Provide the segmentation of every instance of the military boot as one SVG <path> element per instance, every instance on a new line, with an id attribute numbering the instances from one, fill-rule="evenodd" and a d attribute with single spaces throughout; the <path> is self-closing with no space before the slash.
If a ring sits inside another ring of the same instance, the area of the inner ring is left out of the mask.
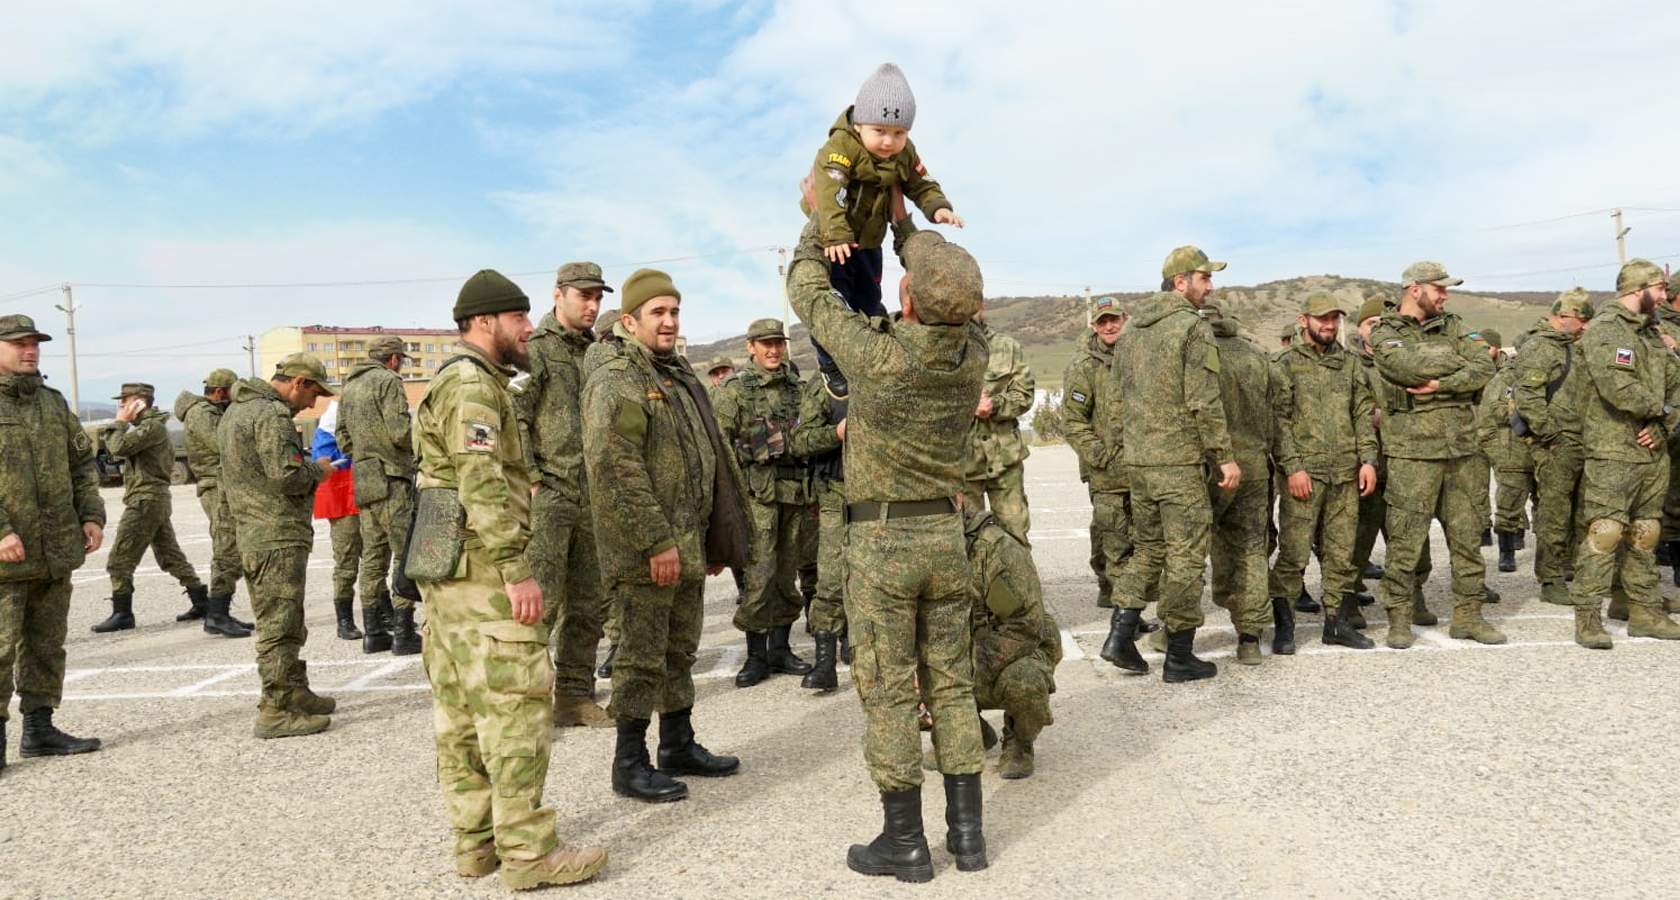
<path id="1" fill-rule="evenodd" d="M 177 616 L 175 621 L 180 622 L 199 620 L 205 616 L 209 598 L 207 586 L 200 585 L 186 588 L 186 593 L 189 598 L 190 608 Z"/>
<path id="2" fill-rule="evenodd" d="M 1327 645 L 1338 645 L 1356 649 L 1370 649 L 1374 647 L 1374 641 L 1354 628 L 1349 620 L 1351 615 L 1358 613 L 1358 603 L 1352 596 L 1348 595 L 1343 598 L 1336 614 L 1326 613 L 1323 624 L 1323 643 Z"/>
<path id="3" fill-rule="evenodd" d="M 1274 655 L 1294 655 L 1296 651 L 1294 613 L 1290 602 L 1285 598 L 1271 598 L 1274 622 L 1274 638 L 1272 647 Z"/>
<path id="4" fill-rule="evenodd" d="M 209 595 L 201 626 L 204 633 L 219 635 L 231 638 L 240 638 L 249 637 L 252 631 L 241 626 L 229 616 L 227 612 L 232 596 L 225 595 Z"/>
<path id="5" fill-rule="evenodd" d="M 596 671 L 596 677 L 602 679 L 611 679 L 613 672 L 613 668 L 616 655 L 618 648 L 618 644 L 614 643 L 609 645 L 608 652 Z"/>
<path id="6" fill-rule="evenodd" d="M 1482 585 L 1483 597 L 1482 602 L 1486 604 L 1495 604 L 1499 603 L 1501 599 L 1501 595 L 1488 584 L 1484 581 Z"/>
<path id="7" fill-rule="evenodd" d="M 109 633 L 122 630 L 132 630 L 136 625 L 132 610 L 132 593 L 114 593 L 111 597 L 112 612 L 109 617 L 92 626 L 90 630 L 95 633 Z"/>
<path id="8" fill-rule="evenodd" d="M 233 624 L 249 632 L 254 632 L 254 623 L 245 621 L 238 618 L 232 613 L 232 603 L 233 595 L 229 593 L 229 603 L 228 620 Z"/>
<path id="9" fill-rule="evenodd" d="M 1628 595 L 1618 586 L 1613 589 L 1610 602 L 1605 617 L 1611 620 L 1628 621 L 1630 605 Z"/>
<path id="10" fill-rule="evenodd" d="M 1516 535 L 1510 531 L 1500 530 L 1497 534 L 1498 551 L 1497 564 L 1497 570 L 1501 572 L 1514 572 L 1516 568 L 1515 553 L 1516 549 Z"/>
<path id="11" fill-rule="evenodd" d="M 646 802 L 669 802 L 687 799 L 686 784 L 674 780 L 653 768 L 646 746 L 646 734 L 651 720 L 622 718 L 617 721 L 617 737 L 611 776 L 613 790 L 620 795 Z"/>
<path id="12" fill-rule="evenodd" d="M 587 697 L 572 697 L 556 695 L 552 703 L 552 724 L 556 727 L 613 727 L 617 723 L 606 710 Z"/>
<path id="13" fill-rule="evenodd" d="M 1664 596 L 1662 603 L 1662 610 L 1666 613 L 1674 614 L 1680 611 L 1680 599 L 1672 598 Z"/>
<path id="14" fill-rule="evenodd" d="M 1433 626 L 1438 624 L 1438 618 L 1426 605 L 1421 587 L 1414 590 L 1412 607 L 1411 624 L 1422 626 Z"/>
<path id="15" fill-rule="evenodd" d="M 1571 606 L 1573 603 L 1568 585 L 1560 579 L 1550 579 L 1541 584 L 1540 598 L 1542 602 L 1555 605 L 1566 606 Z"/>
<path id="16" fill-rule="evenodd" d="M 837 365 L 831 360 L 828 364 L 819 366 L 819 371 L 824 383 L 825 390 L 830 397 L 838 401 L 847 401 L 849 397 L 849 385 L 846 378 Z"/>
<path id="17" fill-rule="evenodd" d="M 852 648 L 849 639 L 849 628 L 844 628 L 839 632 L 838 639 L 838 658 L 840 662 L 849 666 L 852 664 Z"/>
<path id="18" fill-rule="evenodd" d="M 363 636 L 362 630 L 358 629 L 355 622 L 354 603 L 353 598 L 335 600 L 334 605 L 337 622 L 337 637 L 342 640 L 360 640 Z"/>
<path id="19" fill-rule="evenodd" d="M 736 756 L 714 755 L 696 741 L 691 719 L 692 707 L 686 709 L 659 714 L 658 770 L 671 775 L 687 775 L 703 777 L 725 777 L 738 773 L 740 763 Z"/>
<path id="20" fill-rule="evenodd" d="M 1482 603 L 1477 601 L 1460 601 L 1455 605 L 1453 617 L 1448 633 L 1454 639 L 1469 639 L 1484 644 L 1504 644 L 1507 639 L 1505 635 L 1485 620 L 1481 611 Z"/>
<path id="21" fill-rule="evenodd" d="M 1665 640 L 1680 640 L 1680 623 L 1676 623 L 1656 605 L 1630 604 L 1627 631 L 1629 637 L 1650 637 Z"/>
<path id="22" fill-rule="evenodd" d="M 881 833 L 867 845 L 853 844 L 847 852 L 847 867 L 853 871 L 867 875 L 892 875 L 901 881 L 917 883 L 930 881 L 933 876 L 930 853 L 923 829 L 920 786 L 904 791 L 882 792 L 883 826 Z"/>
<path id="23" fill-rule="evenodd" d="M 1022 734 L 1011 718 L 1006 717 L 998 768 L 999 776 L 1004 779 L 1021 779 L 1031 776 L 1034 771 L 1034 750 L 1033 741 L 1037 734 L 1030 736 Z"/>
<path id="24" fill-rule="evenodd" d="M 393 604 L 389 592 L 384 592 L 377 601 L 377 607 L 383 627 L 383 631 L 388 634 L 392 632 L 396 625 L 396 618 Z"/>
<path id="25" fill-rule="evenodd" d="M 87 753 L 100 749 L 102 743 L 96 738 L 77 738 L 61 731 L 52 723 L 53 709 L 49 707 L 42 707 L 24 713 L 19 752 L 21 757 L 59 756 Z"/>
<path id="26" fill-rule="evenodd" d="M 1612 637 L 1603 629 L 1599 608 L 1595 605 L 1590 607 L 1582 606 L 1575 607 L 1575 642 L 1581 646 L 1590 649 L 1613 649 Z"/>
<path id="27" fill-rule="evenodd" d="M 1339 610 L 1340 618 L 1350 627 L 1356 630 L 1363 630 L 1369 627 L 1362 609 L 1363 604 L 1358 593 L 1349 593 L 1344 595 Z"/>
<path id="28" fill-rule="evenodd" d="M 791 626 L 784 625 L 772 627 L 768 633 L 767 652 L 767 661 L 770 673 L 778 674 L 804 675 L 812 671 L 812 665 L 801 658 L 792 651 L 789 643 Z"/>
<path id="29" fill-rule="evenodd" d="M 765 632 L 746 632 L 747 656 L 735 679 L 735 685 L 739 688 L 755 686 L 768 678 L 770 674 L 768 659 L 768 645 L 769 635 Z"/>
<path id="30" fill-rule="evenodd" d="M 310 714 L 290 709 L 284 709 L 263 701 L 259 706 L 253 729 L 254 736 L 260 739 L 268 739 L 316 734 L 325 730 L 331 725 L 331 719 L 325 715 Z"/>
<path id="31" fill-rule="evenodd" d="M 1115 608 L 1112 613 L 1109 633 L 1100 651 L 1100 657 L 1124 671 L 1135 674 L 1147 674 L 1150 667 L 1138 651 L 1135 642 L 1141 612 L 1135 609 Z"/>
<path id="32" fill-rule="evenodd" d="M 392 639 L 389 631 L 386 627 L 377 601 L 372 604 L 364 604 L 362 608 L 362 620 L 363 640 L 362 650 L 366 655 L 388 651 L 392 648 Z"/>
<path id="33" fill-rule="evenodd" d="M 422 639 L 416 629 L 414 620 L 416 611 L 412 604 L 395 610 L 395 626 L 390 638 L 392 656 L 402 656 L 419 654 L 422 649 Z"/>
<path id="34" fill-rule="evenodd" d="M 1495 543 L 1491 527 L 1485 527 L 1481 534 L 1480 546 L 1484 548 L 1494 546 Z"/>
<path id="35" fill-rule="evenodd" d="M 1362 574 L 1363 580 L 1373 580 L 1380 581 L 1385 575 L 1385 567 L 1381 565 L 1368 562 L 1364 568 Z"/>
<path id="36" fill-rule="evenodd" d="M 336 711 L 336 699 L 315 694 L 309 686 L 307 674 L 307 662 L 299 659 L 295 664 L 290 680 L 293 686 L 284 704 L 287 708 L 313 715 L 329 715 Z"/>
<path id="37" fill-rule="evenodd" d="M 606 864 L 609 855 L 603 848 L 591 846 L 573 848 L 558 843 L 548 854 L 537 860 L 510 860 L 501 866 L 500 879 L 505 889 L 523 891 L 549 885 L 573 884 L 593 878 Z"/>
<path id="38" fill-rule="evenodd" d="M 1244 665 L 1257 666 L 1262 664 L 1262 655 L 1260 649 L 1260 635 L 1239 634 L 1236 658 L 1237 663 Z"/>
<path id="39" fill-rule="evenodd" d="M 1294 606 L 1297 611 L 1307 613 L 1316 613 L 1320 612 L 1322 608 L 1319 603 L 1315 600 L 1307 590 L 1303 587 L 1299 595 L 1294 602 Z"/>
<path id="40" fill-rule="evenodd" d="M 1178 683 L 1214 677 L 1217 673 L 1217 666 L 1193 655 L 1193 645 L 1196 629 L 1191 628 L 1167 634 L 1166 658 L 1163 664 L 1163 681 L 1167 683 Z"/>
<path id="41" fill-rule="evenodd" d="M 468 878 L 484 877 L 494 873 L 499 865 L 499 859 L 493 839 L 488 839 L 467 851 L 456 850 L 455 855 L 458 876 Z"/>
<path id="42" fill-rule="evenodd" d="M 975 773 L 963 775 L 945 774 L 944 781 L 947 804 L 946 809 L 947 832 L 946 848 L 955 857 L 958 871 L 978 871 L 988 867 L 983 830 L 983 809 L 980 774 Z"/>
<path id="43" fill-rule="evenodd" d="M 810 672 L 803 677 L 800 687 L 825 692 L 834 691 L 837 687 L 836 660 L 836 634 L 824 631 L 816 631 L 814 637 L 816 650 L 815 663 Z"/>
<path id="44" fill-rule="evenodd" d="M 1415 611 L 1402 607 L 1391 607 L 1386 610 L 1388 621 L 1388 627 L 1385 643 L 1390 649 L 1407 649 L 1413 646 L 1416 638 L 1411 626 L 1415 620 Z"/>

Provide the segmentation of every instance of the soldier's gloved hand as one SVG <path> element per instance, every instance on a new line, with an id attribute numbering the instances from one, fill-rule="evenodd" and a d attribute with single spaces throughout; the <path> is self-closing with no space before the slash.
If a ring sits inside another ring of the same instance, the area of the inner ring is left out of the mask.
<path id="1" fill-rule="evenodd" d="M 680 562 L 677 548 L 673 546 L 650 558 L 650 575 L 655 584 L 662 587 L 674 584 L 680 572 Z"/>
<path id="2" fill-rule="evenodd" d="M 97 523 L 87 522 L 82 525 L 84 537 L 84 552 L 89 553 L 95 552 L 102 546 L 103 538 L 103 527 Z"/>
<path id="3" fill-rule="evenodd" d="M 25 551 L 23 543 L 19 535 L 14 532 L 0 540 L 0 562 L 15 563 L 23 562 L 25 558 Z"/>
<path id="4" fill-rule="evenodd" d="M 514 619 L 522 624 L 530 625 L 539 620 L 542 613 L 542 591 L 534 577 L 529 577 L 523 581 L 513 584 L 504 584 L 504 588 L 510 602 L 511 611 Z"/>

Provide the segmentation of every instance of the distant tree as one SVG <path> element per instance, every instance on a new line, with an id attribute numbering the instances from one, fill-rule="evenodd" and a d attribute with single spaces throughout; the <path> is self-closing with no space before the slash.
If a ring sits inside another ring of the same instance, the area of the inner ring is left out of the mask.
<path id="1" fill-rule="evenodd" d="M 1033 412 L 1031 426 L 1035 443 L 1062 443 L 1065 439 L 1062 395 L 1061 391 L 1051 391 L 1046 394 L 1044 399 Z"/>

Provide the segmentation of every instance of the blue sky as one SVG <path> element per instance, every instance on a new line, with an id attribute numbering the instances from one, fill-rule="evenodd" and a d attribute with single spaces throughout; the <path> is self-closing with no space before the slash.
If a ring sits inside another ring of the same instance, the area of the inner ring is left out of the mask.
<path id="1" fill-rule="evenodd" d="M 1222 282 L 1235 285 L 1322 272 L 1393 279 L 1414 258 L 1441 259 L 1474 290 L 1608 288 L 1616 266 L 1608 208 L 1628 207 L 1629 253 L 1680 263 L 1680 96 L 1673 89 L 1679 14 L 1670 3 L 1302 2 L 1287 6 L 961 2 L 744 3 L 320 2 L 226 4 L 165 0 L 143 5 L 72 0 L 9 11 L 0 49 L 0 311 L 26 311 L 60 334 L 59 294 L 31 289 L 76 284 L 83 398 L 105 397 L 121 380 L 151 379 L 169 396 L 220 364 L 245 370 L 239 336 L 281 325 L 444 325 L 458 283 L 482 266 L 516 275 L 540 309 L 559 263 L 592 258 L 616 281 L 656 259 L 684 291 L 685 332 L 698 341 L 740 332 L 751 318 L 781 313 L 774 248 L 798 237 L 793 185 L 867 73 L 887 59 L 903 66 L 919 101 L 913 139 L 970 227 L 953 235 L 980 259 L 992 296 L 1149 288 L 1170 248 L 1191 242 L 1232 263 Z M 109 287 L 104 285 L 274 285 L 422 281 L 318 288 Z M 57 385 L 68 379 L 61 340 L 44 366 Z"/>

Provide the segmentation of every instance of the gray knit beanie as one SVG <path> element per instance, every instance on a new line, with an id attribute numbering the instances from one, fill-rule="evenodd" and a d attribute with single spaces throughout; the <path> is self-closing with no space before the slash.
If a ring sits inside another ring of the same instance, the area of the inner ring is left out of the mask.
<path id="1" fill-rule="evenodd" d="M 857 95 L 852 118 L 854 125 L 874 125 L 911 128 L 916 114 L 915 100 L 904 74 L 894 63 L 884 63 L 862 85 Z"/>

